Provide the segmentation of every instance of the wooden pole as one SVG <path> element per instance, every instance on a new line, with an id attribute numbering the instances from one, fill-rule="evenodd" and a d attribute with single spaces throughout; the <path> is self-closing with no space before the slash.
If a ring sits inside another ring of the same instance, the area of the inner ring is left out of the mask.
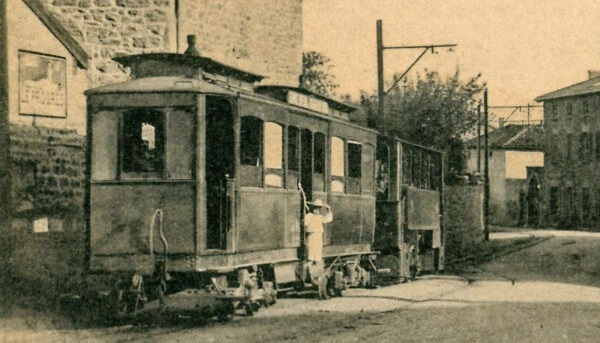
<path id="1" fill-rule="evenodd" d="M 489 194 L 490 190 L 489 179 L 489 165 L 488 128 L 488 92 L 486 87 L 484 90 L 484 97 L 483 101 L 484 111 L 484 202 L 483 206 L 484 214 L 484 239 L 485 241 L 489 240 Z"/>
<path id="2" fill-rule="evenodd" d="M 382 21 L 377 19 L 376 25 L 377 47 L 377 66 L 378 88 L 378 106 L 376 122 L 377 120 L 380 124 L 378 126 L 373 119 L 371 124 L 375 127 L 379 128 L 385 134 L 385 125 L 384 102 L 384 96 L 385 98 L 384 89 L 383 54 L 384 49 L 383 44 Z"/>
<path id="3" fill-rule="evenodd" d="M 477 110 L 477 173 L 480 174 L 481 172 L 481 104 L 479 104 Z"/>

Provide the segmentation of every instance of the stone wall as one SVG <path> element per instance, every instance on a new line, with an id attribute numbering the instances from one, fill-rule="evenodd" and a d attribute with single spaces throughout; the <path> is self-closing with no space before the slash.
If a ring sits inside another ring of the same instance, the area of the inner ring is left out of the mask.
<path id="1" fill-rule="evenodd" d="M 460 186 L 446 186 L 444 190 L 444 220 L 446 233 L 445 234 L 445 247 L 446 261 L 451 262 L 456 256 L 460 256 L 462 251 L 471 247 L 475 244 L 481 242 L 483 238 L 483 189 L 482 185 L 472 186 L 458 185 Z"/>
<path id="2" fill-rule="evenodd" d="M 268 77 L 263 83 L 297 86 L 302 69 L 302 0 L 296 0 L 89 0 L 43 0 L 47 6 L 61 21 L 91 57 L 89 77 L 91 87 L 123 80 L 128 76 L 110 59 L 117 54 L 133 54 L 145 52 L 184 52 L 187 46 L 186 36 L 194 33 L 197 37 L 198 47 L 201 54 L 232 66 Z"/>
<path id="3" fill-rule="evenodd" d="M 179 7 L 179 52 L 185 51 L 187 34 L 197 34 L 197 45 L 201 55 L 217 59 L 232 66 L 268 77 L 263 84 L 278 84 L 298 87 L 298 78 L 302 71 L 302 0 L 247 0 L 243 1 L 231 0 L 181 0 Z"/>
<path id="4" fill-rule="evenodd" d="M 12 228 L 10 235 L 5 235 L 0 239 L 2 275 L 3 281 L 10 283 L 9 288 L 16 293 L 12 297 L 27 299 L 27 307 L 44 303 L 50 304 L 58 294 L 74 290 L 82 280 L 84 261 L 84 241 L 85 235 L 83 215 L 84 189 L 84 157 L 85 153 L 84 138 L 72 130 L 41 128 L 11 125 L 10 130 L 11 143 L 10 150 L 10 171 L 12 175 Z M 41 219 L 47 226 L 47 232 L 34 232 L 35 221 Z"/>
<path id="5" fill-rule="evenodd" d="M 118 54 L 134 54 L 146 52 L 155 52 L 174 51 L 175 41 L 175 33 L 174 0 L 43 0 L 47 6 L 70 32 L 75 39 L 81 44 L 91 57 L 88 77 L 91 87 L 122 81 L 126 79 L 127 75 L 111 58 Z"/>
<path id="6" fill-rule="evenodd" d="M 10 129 L 11 143 L 11 172 L 14 176 L 12 188 L 13 210 L 14 223 L 18 223 L 18 219 L 27 219 L 27 222 L 40 217 L 49 217 L 59 219 L 73 216 L 82 217 L 84 183 L 85 157 L 84 139 L 73 130 L 66 130 L 30 127 L 12 125 Z"/>

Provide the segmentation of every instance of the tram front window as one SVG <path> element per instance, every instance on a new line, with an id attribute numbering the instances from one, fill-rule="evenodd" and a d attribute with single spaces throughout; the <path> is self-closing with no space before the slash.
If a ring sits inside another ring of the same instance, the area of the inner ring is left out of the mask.
<path id="1" fill-rule="evenodd" d="M 122 156 L 122 170 L 126 175 L 135 176 L 141 176 L 160 177 L 163 171 L 164 139 L 164 117 L 161 112 L 143 109 L 124 113 L 123 117 Z"/>

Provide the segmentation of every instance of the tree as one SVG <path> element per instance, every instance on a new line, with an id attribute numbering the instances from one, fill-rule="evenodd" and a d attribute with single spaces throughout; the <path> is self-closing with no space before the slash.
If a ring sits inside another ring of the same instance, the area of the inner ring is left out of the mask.
<path id="1" fill-rule="evenodd" d="M 480 83 L 480 75 L 471 78 L 464 82 L 460 80 L 460 73 L 458 68 L 455 73 L 444 80 L 434 71 L 425 71 L 424 76 L 418 75 L 415 81 L 405 81 L 392 88 L 385 98 L 385 127 L 387 132 L 413 142 L 447 151 L 447 171 L 451 174 L 464 173 L 465 165 L 464 146 L 462 142 L 462 136 L 472 131 L 476 122 L 477 98 L 484 85 Z M 377 113 L 377 98 L 364 92 L 361 95 L 361 103 L 369 114 Z"/>
<path id="2" fill-rule="evenodd" d="M 333 66 L 330 59 L 322 53 L 315 51 L 303 52 L 303 60 L 302 75 L 300 81 L 300 87 L 301 87 L 324 96 L 333 96 L 339 85 L 334 81 L 335 77 L 331 72 Z"/>

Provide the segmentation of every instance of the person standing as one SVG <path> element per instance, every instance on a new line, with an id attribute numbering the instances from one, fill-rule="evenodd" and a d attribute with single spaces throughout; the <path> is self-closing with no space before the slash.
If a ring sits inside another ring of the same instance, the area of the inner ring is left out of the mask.
<path id="1" fill-rule="evenodd" d="M 306 236 L 305 244 L 307 260 L 314 263 L 322 261 L 323 241 L 323 224 L 330 223 L 333 219 L 333 214 L 330 207 L 323 203 L 322 199 L 318 199 L 313 202 L 307 202 L 309 213 L 306 214 L 304 220 L 304 225 Z"/>

